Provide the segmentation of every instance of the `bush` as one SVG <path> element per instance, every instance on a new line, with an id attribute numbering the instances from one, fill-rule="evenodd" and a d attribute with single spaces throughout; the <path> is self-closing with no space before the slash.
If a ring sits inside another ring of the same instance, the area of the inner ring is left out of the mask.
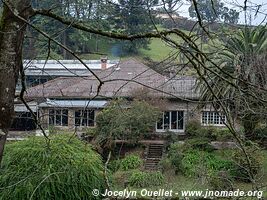
<path id="1" fill-rule="evenodd" d="M 226 141 L 233 140 L 233 136 L 229 130 L 225 128 L 221 129 L 216 130 L 218 131 L 213 132 L 213 136 L 217 139 L 215 140 L 222 141 Z"/>
<path id="2" fill-rule="evenodd" d="M 263 127 L 256 128 L 254 131 L 253 138 L 255 140 L 257 140 L 262 141 L 267 140 L 267 126 Z"/>
<path id="3" fill-rule="evenodd" d="M 160 166 L 163 172 L 163 173 L 169 171 L 173 169 L 172 161 L 168 158 L 166 157 L 162 159 L 159 163 Z"/>
<path id="4" fill-rule="evenodd" d="M 221 170 L 226 170 L 232 167 L 232 162 L 225 160 L 222 159 L 215 155 L 215 154 L 197 150 L 191 150 L 185 154 L 181 162 L 181 169 L 184 174 L 188 176 L 201 176 L 201 173 L 202 175 L 204 170 L 207 173 L 212 173 Z"/>
<path id="5" fill-rule="evenodd" d="M 211 186 L 213 190 L 220 191 L 228 191 L 233 190 L 233 186 L 232 183 L 233 179 L 228 171 L 221 170 L 221 171 L 216 172 L 211 174 L 208 179 L 208 182 L 210 186 Z"/>
<path id="6" fill-rule="evenodd" d="M 190 147 L 189 147 L 185 144 L 177 142 L 170 145 L 167 157 L 169 158 L 171 163 L 174 167 L 175 169 L 175 173 L 179 173 L 177 172 L 181 171 L 181 161 L 183 157 L 185 152 L 188 151 Z"/>
<path id="7" fill-rule="evenodd" d="M 186 141 L 187 145 L 188 146 L 189 146 L 194 149 L 197 149 L 209 152 L 211 152 L 215 150 L 213 146 L 210 144 L 210 140 L 208 138 L 204 138 L 194 137 L 196 138 L 189 139 Z"/>
<path id="8" fill-rule="evenodd" d="M 250 168 L 246 158 L 244 154 L 240 149 L 235 149 L 237 150 L 234 150 L 231 156 L 231 158 L 234 164 L 233 169 L 231 172 L 232 176 L 236 179 L 247 182 L 249 182 L 251 181 L 249 171 Z M 263 155 L 259 148 L 255 144 L 246 147 L 246 151 L 251 163 L 251 171 L 255 176 L 259 171 L 263 163 Z"/>
<path id="9" fill-rule="evenodd" d="M 140 187 L 157 186 L 162 185 L 164 180 L 164 177 L 162 173 L 160 172 L 148 172 L 136 171 L 134 172 L 133 172 L 129 179 L 129 183 L 131 186 Z"/>
<path id="10" fill-rule="evenodd" d="M 114 172 L 118 171 L 121 167 L 121 160 L 113 160 L 109 162 L 108 167 L 110 171 Z"/>
<path id="11" fill-rule="evenodd" d="M 120 168 L 123 170 L 135 169 L 139 168 L 142 164 L 142 161 L 139 156 L 135 155 L 129 155 L 127 156 L 123 159 L 121 160 L 121 164 Z"/>
<path id="12" fill-rule="evenodd" d="M 207 138 L 211 140 L 214 140 L 215 138 L 213 134 L 218 130 L 216 128 L 211 126 L 205 127 L 201 126 L 200 122 L 195 120 L 192 120 L 187 123 L 185 132 L 190 136 L 193 137 L 203 138 Z"/>
<path id="13" fill-rule="evenodd" d="M 186 124 L 185 131 L 188 135 L 193 136 L 197 136 L 198 134 L 199 129 L 201 129 L 202 128 L 200 122 L 196 120 L 192 120 L 190 121 Z"/>
<path id="14" fill-rule="evenodd" d="M 96 188 L 103 192 L 104 187 L 103 166 L 100 156 L 93 151 L 90 147 L 79 140 L 69 135 L 58 134 L 53 136 L 48 147 L 47 146 L 44 137 L 32 137 L 26 140 L 21 141 L 9 144 L 7 144 L 0 173 L 0 188 L 6 188 L 1 190 L 0 200 L 11 199 L 11 200 L 24 199 L 53 199 L 57 199 L 61 200 L 66 199 L 84 199 L 85 196 L 89 199 L 100 199 L 92 195 L 91 191 Z"/>

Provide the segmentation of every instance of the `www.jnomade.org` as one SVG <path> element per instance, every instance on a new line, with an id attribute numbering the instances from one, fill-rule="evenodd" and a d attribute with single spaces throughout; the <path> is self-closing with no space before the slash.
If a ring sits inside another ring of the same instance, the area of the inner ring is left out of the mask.
<path id="1" fill-rule="evenodd" d="M 94 189 L 91 193 L 95 196 L 110 197 L 119 197 L 128 198 L 140 196 L 145 197 L 173 197 L 177 196 L 188 197 L 200 197 L 204 198 L 217 197 L 255 197 L 259 199 L 261 199 L 263 195 L 263 191 L 243 191 L 238 189 L 233 191 L 211 191 L 213 190 L 196 191 L 188 190 L 177 192 L 170 190 L 161 189 L 152 191 L 153 190 L 144 189 L 137 191 L 125 189 L 123 190 L 111 191 L 107 189 L 102 193 L 97 189 Z"/>

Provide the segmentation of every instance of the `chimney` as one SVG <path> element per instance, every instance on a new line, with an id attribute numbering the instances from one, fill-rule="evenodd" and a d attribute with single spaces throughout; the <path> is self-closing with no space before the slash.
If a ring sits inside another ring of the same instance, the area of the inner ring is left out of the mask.
<path id="1" fill-rule="evenodd" d="M 108 58 L 107 57 L 103 57 L 100 59 L 101 63 L 101 69 L 104 70 L 107 68 L 107 62 Z"/>

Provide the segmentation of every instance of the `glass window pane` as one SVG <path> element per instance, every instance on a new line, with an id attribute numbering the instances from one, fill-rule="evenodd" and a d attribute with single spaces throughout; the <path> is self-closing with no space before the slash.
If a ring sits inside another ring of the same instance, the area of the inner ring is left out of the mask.
<path id="1" fill-rule="evenodd" d="M 49 125 L 54 125 L 55 121 L 54 115 L 54 111 L 55 110 L 51 109 L 49 111 Z"/>
<path id="2" fill-rule="evenodd" d="M 57 125 L 61 125 L 61 110 L 55 110 L 56 116 L 56 120 L 55 124 Z"/>
<path id="3" fill-rule="evenodd" d="M 178 122 L 177 115 L 177 111 L 171 111 L 171 129 L 178 129 Z"/>
<path id="4" fill-rule="evenodd" d="M 66 109 L 62 110 L 62 124 L 61 122 L 62 126 L 67 126 L 68 124 L 68 111 L 69 110 Z"/>
<path id="5" fill-rule="evenodd" d="M 203 112 L 202 115 L 202 122 L 203 124 L 207 124 L 208 118 L 208 113 L 207 112 Z"/>
<path id="6" fill-rule="evenodd" d="M 89 110 L 88 113 L 88 126 L 94 126 L 95 115 L 95 111 L 93 110 Z"/>
<path id="7" fill-rule="evenodd" d="M 208 112 L 208 124 L 213 124 L 213 112 Z"/>
<path id="8" fill-rule="evenodd" d="M 75 111 L 75 126 L 80 126 L 81 122 L 80 124 L 80 117 L 81 111 L 79 110 L 77 111 Z"/>
<path id="9" fill-rule="evenodd" d="M 183 130 L 184 128 L 184 111 L 178 111 L 178 128 L 179 130 Z"/>
<path id="10" fill-rule="evenodd" d="M 163 115 L 165 114 L 162 114 L 162 117 L 158 120 L 157 125 L 157 129 L 162 130 L 163 128 Z"/>
<path id="11" fill-rule="evenodd" d="M 170 129 L 170 112 L 165 112 L 164 115 L 164 130 Z"/>

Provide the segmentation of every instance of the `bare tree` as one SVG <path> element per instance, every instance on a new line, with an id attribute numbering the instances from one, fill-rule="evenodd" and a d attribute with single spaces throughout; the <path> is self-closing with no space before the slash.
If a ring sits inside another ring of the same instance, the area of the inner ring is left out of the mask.
<path id="1" fill-rule="evenodd" d="M 20 68 L 22 68 L 22 49 L 23 41 L 26 29 L 26 23 L 20 19 L 19 20 L 5 3 L 3 10 L 1 21 L 0 34 L 0 106 L 1 110 L 0 115 L 0 163 L 2 158 L 3 154 L 4 147 L 6 140 L 9 128 L 12 122 L 12 118 L 14 114 L 14 101 L 16 84 L 18 79 L 19 73 Z M 17 14 L 26 20 L 30 17 L 32 11 L 31 6 L 31 0 L 16 0 L 12 2 L 11 8 L 15 10 Z"/>

